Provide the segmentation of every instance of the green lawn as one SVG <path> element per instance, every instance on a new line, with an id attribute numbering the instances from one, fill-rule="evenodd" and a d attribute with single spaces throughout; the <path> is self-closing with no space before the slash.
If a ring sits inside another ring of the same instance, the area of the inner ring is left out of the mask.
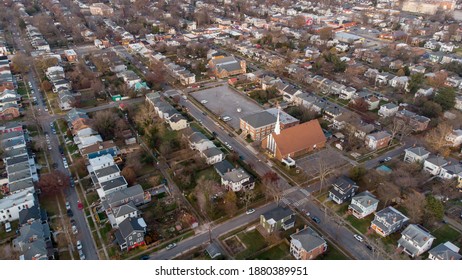
<path id="1" fill-rule="evenodd" d="M 59 214 L 59 209 L 57 204 L 56 203 L 56 198 L 51 196 L 41 196 L 40 201 L 40 206 L 47 211 L 49 217 L 50 216 L 51 216 Z"/>
<path id="2" fill-rule="evenodd" d="M 436 244 L 443 243 L 447 241 L 451 241 L 452 242 L 456 241 L 460 238 L 461 234 L 461 233 L 456 230 L 449 225 L 445 224 L 436 230 L 432 232 L 432 235 L 436 237 L 436 241 L 434 243 Z"/>
<path id="3" fill-rule="evenodd" d="M 346 256 L 336 248 L 331 245 L 333 244 L 328 243 L 328 248 L 326 252 L 322 255 L 317 258 L 317 259 L 322 260 L 346 260 L 350 259 Z"/>
<path id="4" fill-rule="evenodd" d="M 242 252 L 241 252 L 236 255 L 236 259 L 244 259 L 267 246 L 267 243 L 264 237 L 255 229 L 247 232 L 242 232 L 237 235 L 240 239 L 245 245 L 247 249 Z"/>
<path id="5" fill-rule="evenodd" d="M 275 246 L 274 246 L 267 250 L 261 253 L 254 257 L 255 260 L 275 260 L 286 259 L 289 254 L 289 246 L 286 242 L 282 242 Z"/>
<path id="6" fill-rule="evenodd" d="M 219 182 L 220 182 L 220 177 L 212 166 L 199 172 L 196 177 L 197 179 L 196 181 L 200 179 L 202 177 L 205 179 L 214 181 Z"/>
<path id="7" fill-rule="evenodd" d="M 346 219 L 352 226 L 361 232 L 361 233 L 366 234 L 367 231 L 369 227 L 370 226 L 374 216 L 372 215 L 370 215 L 362 219 L 358 219 L 352 215 L 349 215 Z"/>

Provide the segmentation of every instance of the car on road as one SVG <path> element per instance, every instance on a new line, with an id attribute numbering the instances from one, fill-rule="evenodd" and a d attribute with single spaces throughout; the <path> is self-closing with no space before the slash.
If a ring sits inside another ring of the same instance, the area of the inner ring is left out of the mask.
<path id="1" fill-rule="evenodd" d="M 165 247 L 165 249 L 170 250 L 176 247 L 176 243 L 174 242 L 175 243 L 171 243 L 166 246 L 168 247 Z"/>
<path id="2" fill-rule="evenodd" d="M 68 201 L 66 201 L 65 206 L 66 206 L 66 210 L 70 210 L 71 209 L 70 204 Z"/>
<path id="3" fill-rule="evenodd" d="M 218 135 L 215 131 L 211 133 L 213 134 L 212 135 L 215 137 Z"/>
<path id="4" fill-rule="evenodd" d="M 140 257 L 140 260 L 149 260 L 150 258 L 150 256 L 148 255 L 144 255 Z"/>
<path id="5" fill-rule="evenodd" d="M 68 209 L 66 212 L 68 217 L 73 217 L 73 213 L 71 209 Z"/>
<path id="6" fill-rule="evenodd" d="M 311 213 L 307 211 L 305 214 L 308 218 L 309 217 L 311 216 Z"/>
<path id="7" fill-rule="evenodd" d="M 81 242 L 82 241 L 78 240 L 77 239 L 76 246 L 78 250 L 82 250 L 83 247 Z"/>
<path id="8" fill-rule="evenodd" d="M 207 116 L 207 113 L 206 112 L 202 112 L 203 115 L 206 116 Z"/>
<path id="9" fill-rule="evenodd" d="M 72 225 L 71 230 L 72 228 L 72 232 L 74 235 L 78 234 L 78 230 L 76 226 L 77 225 Z"/>
<path id="10" fill-rule="evenodd" d="M 79 201 L 78 200 L 77 205 L 79 210 L 82 210 L 83 208 L 83 203 Z"/>
<path id="11" fill-rule="evenodd" d="M 255 212 L 255 209 L 251 208 L 252 209 L 248 209 L 246 212 L 247 215 L 249 215 Z"/>
<path id="12" fill-rule="evenodd" d="M 356 234 L 354 234 L 354 238 L 360 242 L 363 242 L 364 240 L 360 235 Z"/>
<path id="13" fill-rule="evenodd" d="M 177 244 L 175 243 L 171 243 L 166 246 L 166 250 L 170 250 L 177 246 Z"/>
<path id="14" fill-rule="evenodd" d="M 85 260 L 86 258 L 82 250 L 79 250 L 79 256 L 80 260 Z"/>
<path id="15" fill-rule="evenodd" d="M 314 216 L 311 217 L 311 218 L 315 223 L 320 224 L 321 222 L 321 221 L 318 217 Z"/>
<path id="16" fill-rule="evenodd" d="M 70 181 L 70 185 L 73 189 L 75 187 L 75 183 L 73 179 L 71 177 Z"/>
<path id="17" fill-rule="evenodd" d="M 383 160 L 386 162 L 390 161 L 392 158 L 391 157 L 387 157 Z"/>
<path id="18" fill-rule="evenodd" d="M 48 108 L 46 107 L 43 109 L 47 112 L 48 112 Z"/>
<path id="19" fill-rule="evenodd" d="M 206 104 L 209 102 L 206 100 L 201 100 L 200 103 L 202 104 Z"/>
<path id="20" fill-rule="evenodd" d="M 372 251 L 373 251 L 373 247 L 371 245 L 367 244 L 365 244 L 366 248 L 367 248 Z"/>

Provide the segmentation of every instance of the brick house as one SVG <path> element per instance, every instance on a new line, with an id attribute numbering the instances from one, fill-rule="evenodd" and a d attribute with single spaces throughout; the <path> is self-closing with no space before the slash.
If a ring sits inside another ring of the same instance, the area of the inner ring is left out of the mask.
<path id="1" fill-rule="evenodd" d="M 327 242 L 316 232 L 310 227 L 307 227 L 300 231 L 297 229 L 296 233 L 291 235 L 290 248 L 290 252 L 296 259 L 301 260 L 310 260 L 314 259 L 327 251 Z"/>
<path id="2" fill-rule="evenodd" d="M 209 61 L 208 65 L 210 69 L 212 69 L 214 75 L 218 78 L 226 78 L 230 76 L 242 74 L 246 74 L 246 61 L 244 60 L 238 61 L 234 56 L 227 56 L 229 57 L 217 58 L 213 59 Z"/>

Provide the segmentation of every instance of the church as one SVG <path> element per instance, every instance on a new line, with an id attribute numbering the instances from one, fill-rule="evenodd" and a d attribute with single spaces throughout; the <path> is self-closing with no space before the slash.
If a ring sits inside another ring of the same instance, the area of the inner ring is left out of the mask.
<path id="1" fill-rule="evenodd" d="M 300 124 L 281 130 L 279 112 L 278 113 L 276 125 L 273 132 L 263 139 L 262 143 L 262 147 L 268 151 L 272 156 L 289 166 L 295 166 L 295 161 L 294 159 L 315 150 L 323 148 L 326 143 L 326 138 L 320 125 L 318 120 L 316 119 Z"/>

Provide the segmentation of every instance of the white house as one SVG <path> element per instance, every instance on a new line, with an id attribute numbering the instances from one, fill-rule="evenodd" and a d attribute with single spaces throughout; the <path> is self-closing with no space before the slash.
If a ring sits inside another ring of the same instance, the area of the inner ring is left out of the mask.
<path id="1" fill-rule="evenodd" d="M 339 97 L 340 99 L 349 100 L 353 97 L 356 92 L 356 89 L 352 87 L 345 87 L 340 93 Z"/>
<path id="2" fill-rule="evenodd" d="M 108 218 L 113 228 L 117 228 L 125 219 L 130 218 L 135 218 L 139 217 L 140 213 L 140 212 L 135 205 L 133 201 L 131 201 L 126 204 L 111 209 L 110 213 L 108 214 Z"/>
<path id="3" fill-rule="evenodd" d="M 366 191 L 361 193 L 360 193 L 353 197 L 351 203 L 348 208 L 348 209 L 356 218 L 361 219 L 376 211 L 378 204 L 379 200 L 373 195 L 370 192 Z"/>
<path id="4" fill-rule="evenodd" d="M 89 164 L 87 167 L 89 173 L 93 172 L 102 168 L 110 166 L 115 164 L 114 160 L 111 154 L 107 154 L 102 156 L 89 159 Z"/>
<path id="5" fill-rule="evenodd" d="M 457 130 L 453 130 L 450 134 L 446 135 L 445 139 L 446 139 L 453 148 L 462 144 L 462 130 L 460 129 L 455 129 Z"/>
<path id="6" fill-rule="evenodd" d="M 185 128 L 189 127 L 189 123 L 188 123 L 187 119 L 180 114 L 178 113 L 167 119 L 167 123 L 168 123 L 171 129 L 176 131 L 181 130 Z"/>
<path id="7" fill-rule="evenodd" d="M 384 118 L 393 116 L 398 112 L 399 108 L 400 107 L 395 104 L 391 103 L 386 103 L 388 104 L 381 105 L 380 110 L 379 108 L 378 114 L 380 117 L 384 117 Z"/>
<path id="8" fill-rule="evenodd" d="M 111 166 L 104 167 L 100 169 L 94 171 L 94 173 L 99 183 L 105 182 L 109 180 L 114 179 L 120 176 L 120 170 L 117 165 L 109 165 Z"/>
<path id="9" fill-rule="evenodd" d="M 240 168 L 236 169 L 234 169 L 223 174 L 221 178 L 221 185 L 225 187 L 227 190 L 231 190 L 232 191 L 237 192 L 242 190 L 253 189 L 255 185 L 255 181 L 253 177 L 247 173 L 244 169 Z"/>
<path id="10" fill-rule="evenodd" d="M 454 163 L 456 164 L 452 164 L 441 167 L 440 173 L 437 176 L 443 179 L 448 179 L 458 178 L 459 180 L 459 182 L 462 178 L 462 165 L 458 163 Z"/>
<path id="11" fill-rule="evenodd" d="M 23 190 L 0 199 L 0 222 L 10 222 L 19 219 L 19 212 L 23 209 L 32 208 L 36 203 L 34 193 L 28 190 Z"/>
<path id="12" fill-rule="evenodd" d="M 201 152 L 207 149 L 215 147 L 214 143 L 208 139 L 205 135 L 200 132 L 194 132 L 194 133 L 190 135 L 188 140 L 191 149 L 200 151 Z"/>
<path id="13" fill-rule="evenodd" d="M 432 243 L 436 238 L 433 236 L 425 229 L 421 225 L 411 224 L 402 232 L 402 237 L 399 239 L 397 249 L 403 251 L 409 255 L 413 258 L 422 254 L 431 248 Z"/>
<path id="14" fill-rule="evenodd" d="M 409 80 L 410 79 L 406 76 L 396 76 L 389 80 L 389 85 L 394 88 L 405 88 Z"/>
<path id="15" fill-rule="evenodd" d="M 448 241 L 443 244 L 444 243 L 442 243 L 438 245 L 429 251 L 429 254 L 428 259 L 433 260 L 461 260 L 462 258 L 462 257 L 459 253 L 460 248 Z"/>
<path id="16" fill-rule="evenodd" d="M 410 163 L 419 162 L 423 162 L 429 157 L 430 153 L 429 151 L 422 147 L 412 147 L 414 148 L 409 148 L 405 150 L 405 152 L 404 161 Z"/>
<path id="17" fill-rule="evenodd" d="M 223 152 L 219 149 L 215 147 L 212 147 L 201 152 L 201 155 L 206 159 L 206 163 L 210 165 L 220 162 L 224 159 L 225 156 Z"/>
<path id="18" fill-rule="evenodd" d="M 442 157 L 437 156 L 434 156 L 430 157 L 424 161 L 424 165 L 423 169 L 431 174 L 435 176 L 439 175 L 441 171 L 441 168 L 447 165 L 448 165 L 448 161 L 446 160 Z"/>

